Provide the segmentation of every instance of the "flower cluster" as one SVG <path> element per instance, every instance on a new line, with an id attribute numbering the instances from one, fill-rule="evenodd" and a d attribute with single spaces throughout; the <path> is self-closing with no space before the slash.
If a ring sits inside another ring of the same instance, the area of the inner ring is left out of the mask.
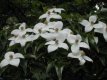
<path id="1" fill-rule="evenodd" d="M 80 65 L 82 65 L 87 61 L 93 62 L 93 60 L 87 56 L 86 56 L 84 51 L 80 49 L 83 48 L 90 49 L 90 47 L 88 43 L 82 39 L 82 37 L 79 33 L 75 34 L 74 33 L 71 29 L 67 28 L 64 28 L 64 25 L 62 21 L 60 20 L 62 19 L 61 15 L 60 15 L 62 11 L 66 11 L 62 8 L 53 8 L 51 9 L 50 9 L 44 14 L 39 17 L 39 19 L 45 19 L 45 21 L 44 22 L 40 22 L 36 24 L 33 28 L 26 28 L 26 23 L 21 23 L 18 30 L 17 28 L 10 33 L 13 35 L 10 39 L 9 37 L 10 42 L 9 46 L 12 46 L 16 44 L 20 44 L 22 48 L 23 47 L 25 46 L 27 42 L 34 41 L 36 41 L 40 37 L 44 38 L 46 42 L 45 45 L 47 48 L 47 52 L 50 53 L 59 49 L 59 48 L 64 49 L 67 51 L 72 51 L 68 53 L 67 57 L 76 58 L 80 61 Z M 107 42 L 107 29 L 106 24 L 100 21 L 99 20 L 97 24 L 97 16 L 95 15 L 93 15 L 89 17 L 89 21 L 87 20 L 83 20 L 79 23 L 85 27 L 85 32 L 90 32 L 92 31 L 103 34 L 104 37 Z M 24 56 L 22 54 L 18 53 L 14 54 L 14 52 L 7 52 L 5 55 L 5 59 L 2 60 L 0 66 L 3 67 L 9 64 L 11 65 L 18 66 L 20 61 L 19 57 L 20 58 L 24 58 Z M 95 40 L 97 44 L 98 40 L 95 36 Z M 55 19 L 53 22 L 52 19 Z M 30 32 L 31 34 L 28 33 Z"/>

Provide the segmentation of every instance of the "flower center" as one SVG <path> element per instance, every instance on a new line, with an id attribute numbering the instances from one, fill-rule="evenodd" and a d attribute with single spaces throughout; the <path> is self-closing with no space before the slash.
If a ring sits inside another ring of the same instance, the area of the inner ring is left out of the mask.
<path id="1" fill-rule="evenodd" d="M 13 59 L 13 55 L 11 55 L 9 57 L 11 61 Z"/>
<path id="2" fill-rule="evenodd" d="M 57 28 L 56 27 L 55 32 L 58 32 L 60 30 Z"/>
<path id="3" fill-rule="evenodd" d="M 85 54 L 82 50 L 81 52 L 81 56 L 84 56 Z"/>
<path id="4" fill-rule="evenodd" d="M 45 19 L 44 24 L 46 24 L 47 26 L 48 23 Z"/>
<path id="5" fill-rule="evenodd" d="M 91 22 L 92 27 L 94 24 L 94 22 Z"/>
<path id="6" fill-rule="evenodd" d="M 58 44 L 58 40 L 55 40 L 55 44 Z"/>
<path id="7" fill-rule="evenodd" d="M 24 27 L 19 28 L 23 31 L 24 29 Z"/>
<path id="8" fill-rule="evenodd" d="M 38 30 L 40 34 L 42 31 L 41 29 Z"/>
<path id="9" fill-rule="evenodd" d="M 22 38 L 25 38 L 27 36 L 23 35 Z"/>
<path id="10" fill-rule="evenodd" d="M 48 10 L 48 15 L 50 15 L 50 12 Z"/>
<path id="11" fill-rule="evenodd" d="M 55 13 L 55 10 L 54 10 L 51 12 Z"/>
<path id="12" fill-rule="evenodd" d="M 17 38 L 17 35 L 16 35 L 13 37 Z"/>
<path id="13" fill-rule="evenodd" d="M 77 39 L 74 41 L 77 43 L 80 41 Z"/>

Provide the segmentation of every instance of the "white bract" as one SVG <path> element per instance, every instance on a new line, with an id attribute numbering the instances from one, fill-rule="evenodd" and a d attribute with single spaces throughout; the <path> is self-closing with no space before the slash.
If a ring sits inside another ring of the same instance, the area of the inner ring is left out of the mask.
<path id="1" fill-rule="evenodd" d="M 96 26 L 101 26 L 98 28 L 94 29 L 94 32 L 101 33 L 102 34 L 106 29 L 106 24 L 103 22 L 99 21 L 97 25 L 96 23 Z"/>
<path id="2" fill-rule="evenodd" d="M 93 60 L 87 56 L 85 55 L 84 51 L 79 51 L 78 53 L 74 53 L 74 52 L 68 54 L 68 57 L 75 58 L 76 58 L 80 61 L 80 65 L 82 65 L 87 61 L 93 62 Z"/>
<path id="3" fill-rule="evenodd" d="M 82 39 L 80 35 L 78 34 L 76 35 L 71 35 L 70 38 L 70 43 L 72 43 L 72 44 L 71 48 L 72 52 L 76 53 L 79 52 L 80 48 L 80 47 L 89 49 L 89 45 L 87 43 L 83 42 L 82 43 Z"/>
<path id="4" fill-rule="evenodd" d="M 5 55 L 3 60 L 1 61 L 0 66 L 1 68 L 6 66 L 10 64 L 11 65 L 18 67 L 20 62 L 20 58 L 24 58 L 24 56 L 22 54 L 18 53 L 11 52 L 7 52 Z"/>
<path id="5" fill-rule="evenodd" d="M 105 28 L 104 28 L 103 32 L 103 36 L 106 41 L 107 41 L 107 27 Z"/>
<path id="6" fill-rule="evenodd" d="M 15 36 L 12 37 L 7 40 L 10 40 L 10 42 L 9 46 L 12 46 L 17 43 L 14 41 L 18 38 Z"/>
<path id="7" fill-rule="evenodd" d="M 61 11 L 65 9 L 62 8 L 53 8 L 49 10 L 44 14 L 39 17 L 39 19 L 41 19 L 45 18 L 47 22 L 51 22 L 50 21 L 51 18 L 56 19 L 62 19 L 62 17 L 58 14 L 56 13 L 61 13 Z"/>
<path id="8" fill-rule="evenodd" d="M 99 21 L 99 23 L 98 23 L 101 27 L 94 30 L 94 32 L 100 33 L 103 34 L 104 39 L 107 41 L 107 25 L 103 22 Z"/>
<path id="9" fill-rule="evenodd" d="M 95 24 L 95 23 L 97 20 L 97 16 L 95 15 L 93 15 L 89 17 L 89 21 L 87 20 L 83 20 L 79 23 L 85 27 L 85 32 L 89 32 L 93 30 L 93 28 L 97 29 L 98 28 L 102 28 L 101 23 L 99 23 Z"/>
<path id="10" fill-rule="evenodd" d="M 47 45 L 48 45 L 48 51 L 49 53 L 54 51 L 59 48 L 63 48 L 67 50 L 68 50 L 68 45 L 65 43 L 64 42 L 66 38 L 66 35 L 62 33 L 59 33 L 54 40 L 49 41 L 44 44 Z"/>

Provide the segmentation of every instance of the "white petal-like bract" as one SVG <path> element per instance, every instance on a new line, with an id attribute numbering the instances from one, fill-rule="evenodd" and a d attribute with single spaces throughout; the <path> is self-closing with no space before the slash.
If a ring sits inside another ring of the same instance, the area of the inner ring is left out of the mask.
<path id="1" fill-rule="evenodd" d="M 48 48 L 48 53 L 55 51 L 57 48 L 58 50 L 58 46 L 56 45 L 49 45 Z"/>

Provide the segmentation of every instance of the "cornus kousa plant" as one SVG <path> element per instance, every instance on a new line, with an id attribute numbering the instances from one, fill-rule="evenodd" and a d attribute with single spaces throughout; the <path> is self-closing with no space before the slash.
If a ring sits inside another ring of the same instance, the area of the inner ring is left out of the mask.
<path id="1" fill-rule="evenodd" d="M 97 61 L 94 61 L 94 57 L 90 55 L 94 54 L 92 45 L 93 46 L 95 47 L 95 53 L 101 53 L 99 47 L 100 39 L 103 38 L 104 38 L 105 43 L 107 40 L 107 27 L 105 22 L 99 20 L 97 15 L 91 15 L 89 16 L 89 20 L 83 18 L 81 21 L 76 22 L 79 26 L 79 30 L 78 28 L 72 28 L 73 22 L 74 22 L 76 21 L 71 21 L 71 24 L 65 25 L 66 23 L 66 21 L 64 21 L 61 15 L 62 12 L 66 12 L 67 11 L 62 8 L 54 8 L 50 9 L 40 16 L 39 19 L 40 21 L 33 26 L 28 26 L 25 22 L 21 23 L 20 23 L 18 27 L 11 31 L 10 35 L 8 37 L 7 45 L 8 47 L 6 51 L 8 52 L 4 53 L 3 54 L 3 60 L 1 57 L 1 61 L 0 66 L 3 71 L 0 74 L 5 73 L 4 68 L 5 70 L 11 67 L 13 68 L 18 67 L 16 68 L 20 71 L 22 68 L 22 71 L 23 75 L 21 75 L 25 77 L 30 76 L 31 80 L 34 78 L 36 79 L 34 80 L 47 80 L 45 79 L 49 76 L 52 76 L 48 74 L 50 73 L 52 69 L 56 71 L 57 76 L 59 80 L 63 80 L 62 79 L 63 72 L 66 67 L 67 66 L 71 66 L 72 70 L 77 64 L 79 68 L 85 65 L 92 65 Z M 43 79 L 39 76 L 43 76 L 44 75 Z M 24 80 L 26 79 L 22 79 L 20 80 Z M 67 26 L 69 25 L 70 27 Z"/>

